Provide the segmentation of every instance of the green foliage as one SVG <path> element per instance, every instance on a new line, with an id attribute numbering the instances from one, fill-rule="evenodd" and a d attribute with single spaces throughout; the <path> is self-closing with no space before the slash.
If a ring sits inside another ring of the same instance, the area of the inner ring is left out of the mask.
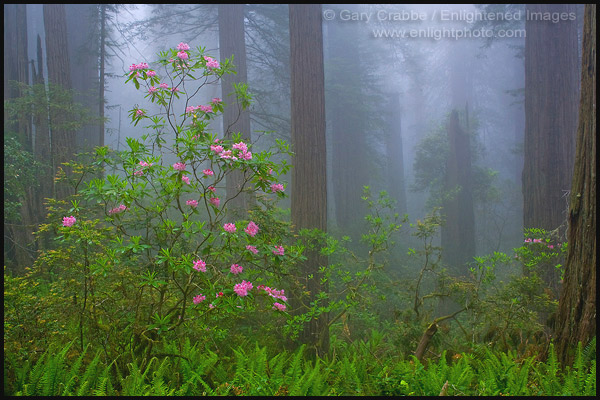
<path id="1" fill-rule="evenodd" d="M 82 396 L 101 395 L 110 396 L 123 395 L 186 396 L 202 394 L 215 395 L 295 395 L 299 396 L 334 395 L 403 395 L 434 396 L 439 394 L 447 381 L 446 395 L 477 396 L 520 395 L 526 396 L 573 395 L 594 395 L 596 390 L 596 361 L 585 361 L 583 347 L 579 344 L 573 366 L 560 367 L 551 345 L 548 361 L 542 362 L 532 357 L 520 358 L 513 352 L 495 352 L 484 346 L 471 353 L 461 353 L 450 356 L 444 351 L 437 361 L 431 360 L 425 364 L 412 356 L 402 360 L 394 349 L 385 346 L 385 336 L 374 330 L 368 340 L 361 340 L 348 345 L 332 336 L 333 356 L 308 360 L 305 345 L 292 352 L 285 351 L 270 355 L 268 348 L 255 345 L 250 347 L 238 346 L 231 348 L 231 355 L 218 355 L 186 340 L 177 353 L 156 355 L 144 366 L 139 365 L 135 360 L 127 365 L 124 375 L 116 371 L 114 363 L 106 363 L 98 352 L 91 360 L 88 349 L 80 353 L 74 352 L 72 342 L 57 352 L 48 349 L 35 364 L 26 363 L 19 371 L 15 388 L 4 393 L 20 395 L 75 395 Z M 170 345 L 169 350 L 177 350 L 175 345 Z"/>

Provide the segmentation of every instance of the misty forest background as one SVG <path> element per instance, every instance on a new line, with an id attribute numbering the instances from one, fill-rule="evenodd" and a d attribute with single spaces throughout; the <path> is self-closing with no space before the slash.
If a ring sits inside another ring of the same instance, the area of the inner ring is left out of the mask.
<path id="1" fill-rule="evenodd" d="M 410 5 L 4 4 L 4 394 L 188 394 L 531 395 L 595 394 L 596 258 L 595 5 Z M 227 206 L 185 213 L 174 196 L 172 209 L 151 214 L 152 196 L 139 203 L 128 194 L 140 189 L 126 173 L 128 166 L 161 154 L 160 164 L 170 168 L 184 153 L 168 154 L 163 150 L 181 138 L 171 132 L 148 141 L 159 124 L 136 119 L 142 106 L 149 116 L 160 111 L 129 82 L 132 64 L 147 63 L 154 69 L 158 53 L 175 47 L 182 42 L 220 61 L 223 74 L 215 84 L 202 86 L 193 104 L 225 102 L 201 128 L 227 143 L 241 141 L 251 145 L 257 181 L 223 167 L 216 190 Z M 254 279 L 255 291 L 247 298 L 225 290 L 215 312 L 191 290 L 216 284 L 197 280 L 186 242 L 192 233 L 212 238 L 195 249 L 212 268 L 240 262 L 248 275 L 214 275 L 231 287 L 242 279 Z M 239 231 L 251 221 L 258 223 L 260 245 L 283 245 L 280 254 L 266 249 L 257 260 L 235 251 L 235 242 L 224 241 L 220 225 L 236 220 Z M 504 32 L 506 37 L 432 37 L 432 32 L 467 31 Z M 286 298 L 270 305 L 258 292 L 257 285 L 285 288 Z M 520 16 L 516 18 L 467 20 L 475 13 Z M 419 38 L 396 37 L 400 29 L 422 30 Z M 442 10 L 456 13 L 453 21 L 430 18 Z M 72 230 L 62 219 L 69 216 L 78 217 Z M 260 182 L 283 185 L 283 193 Z M 136 209 L 137 220 L 125 220 Z"/>

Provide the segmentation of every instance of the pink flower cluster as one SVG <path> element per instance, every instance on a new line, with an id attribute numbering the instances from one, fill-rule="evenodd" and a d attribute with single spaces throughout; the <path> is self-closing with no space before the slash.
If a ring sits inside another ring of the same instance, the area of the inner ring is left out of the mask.
<path id="1" fill-rule="evenodd" d="M 210 57 L 206 56 L 204 56 L 204 58 L 206 62 L 206 66 L 210 69 L 213 70 L 211 69 L 219 68 L 220 66 L 219 62 L 216 60 Z"/>
<path id="2" fill-rule="evenodd" d="M 247 245 L 246 248 L 248 250 L 255 254 L 258 254 L 258 251 L 256 247 L 252 245 Z"/>
<path id="3" fill-rule="evenodd" d="M 236 227 L 234 223 L 225 223 L 223 227 L 226 232 L 233 233 L 236 231 Z"/>
<path id="4" fill-rule="evenodd" d="M 244 280 L 243 279 L 242 283 L 236 284 L 233 289 L 236 294 L 241 297 L 244 297 L 248 295 L 248 291 L 252 289 L 253 287 L 252 283 Z"/>
<path id="5" fill-rule="evenodd" d="M 232 264 L 230 268 L 230 272 L 235 275 L 236 275 L 243 272 L 243 267 L 237 264 Z"/>
<path id="6" fill-rule="evenodd" d="M 194 261 L 193 266 L 194 269 L 201 272 L 206 272 L 206 264 L 203 260 L 199 259 Z"/>
<path id="7" fill-rule="evenodd" d="M 188 200 L 187 199 L 186 204 L 194 208 L 196 208 L 198 205 L 198 201 L 196 200 Z"/>
<path id="8" fill-rule="evenodd" d="M 212 113 L 213 111 L 213 109 L 211 105 L 201 105 L 197 106 L 190 106 L 186 107 L 186 113 L 190 114 L 195 112 L 195 111 L 199 109 L 201 111 L 207 113 Z"/>
<path id="9" fill-rule="evenodd" d="M 279 255 L 283 256 L 284 254 L 284 250 L 283 246 L 276 246 L 275 250 L 272 251 L 274 255 Z"/>
<path id="10" fill-rule="evenodd" d="M 120 213 L 129 209 L 128 207 L 127 207 L 123 204 L 121 204 L 121 205 L 112 209 L 108 211 L 108 214 L 112 215 L 115 214 Z"/>
<path id="11" fill-rule="evenodd" d="M 70 216 L 68 217 L 64 217 L 63 220 L 63 226 L 68 227 L 70 227 L 76 223 L 76 219 L 74 216 Z"/>
<path id="12" fill-rule="evenodd" d="M 287 302 L 287 298 L 284 294 L 284 289 L 279 290 L 270 288 L 270 287 L 262 285 L 260 285 L 256 288 L 259 290 L 263 290 L 269 295 L 274 298 L 283 300 L 283 301 Z"/>
<path id="13" fill-rule="evenodd" d="M 132 64 L 129 68 L 130 71 L 141 70 L 148 69 L 149 67 L 149 65 L 147 63 L 143 62 L 142 63 L 135 65 L 137 64 Z"/>
<path id="14" fill-rule="evenodd" d="M 281 191 L 281 192 L 284 191 L 284 187 L 283 184 L 272 184 L 270 187 L 273 193 Z"/>
<path id="15" fill-rule="evenodd" d="M 250 221 L 248 225 L 244 230 L 247 234 L 253 237 L 258 233 L 259 227 L 252 221 Z"/>
<path id="16" fill-rule="evenodd" d="M 190 178 L 188 176 L 184 175 L 183 175 L 181 179 L 182 179 L 183 182 L 189 185 L 190 185 Z"/>
<path id="17" fill-rule="evenodd" d="M 184 163 L 178 162 L 172 165 L 172 167 L 176 170 L 180 171 L 184 171 L 186 168 L 186 164 Z"/>
<path id="18" fill-rule="evenodd" d="M 197 305 L 198 304 L 205 300 L 207 298 L 203 295 L 202 294 L 195 296 L 193 299 L 193 303 Z"/>
<path id="19" fill-rule="evenodd" d="M 140 166 L 145 167 L 150 167 L 154 164 L 152 163 L 148 163 L 144 161 L 140 161 L 139 164 Z M 133 173 L 134 176 L 141 176 L 144 174 L 142 169 L 138 170 L 135 170 Z"/>
<path id="20" fill-rule="evenodd" d="M 207 176 L 213 176 L 214 174 L 215 173 L 211 170 L 209 169 L 205 169 L 201 172 Z"/>
<path id="21" fill-rule="evenodd" d="M 213 206 L 218 207 L 219 207 L 220 203 L 220 199 L 217 197 L 213 197 L 209 199 L 209 201 Z"/>
<path id="22" fill-rule="evenodd" d="M 275 302 L 272 308 L 279 311 L 284 311 L 286 310 L 286 306 L 277 302 Z"/>
<path id="23" fill-rule="evenodd" d="M 137 109 L 136 112 L 136 117 L 141 117 L 145 115 L 145 111 L 141 109 Z"/>
<path id="24" fill-rule="evenodd" d="M 248 149 L 247 144 L 243 142 L 239 142 L 232 145 L 232 149 L 241 151 L 236 155 L 241 159 L 245 160 L 249 160 L 252 159 L 252 153 L 248 151 Z"/>
<path id="25" fill-rule="evenodd" d="M 186 43 L 181 42 L 177 45 L 177 49 L 181 51 L 190 50 L 190 46 Z"/>

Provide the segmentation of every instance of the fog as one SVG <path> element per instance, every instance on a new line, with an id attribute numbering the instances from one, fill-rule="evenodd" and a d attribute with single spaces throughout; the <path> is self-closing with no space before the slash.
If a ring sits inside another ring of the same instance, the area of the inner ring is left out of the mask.
<path id="1" fill-rule="evenodd" d="M 86 245 L 102 248 L 92 257 L 107 261 L 83 279 L 86 297 L 94 279 L 105 279 L 110 265 L 143 270 L 152 313 L 126 325 L 116 317 L 124 331 L 148 324 L 133 334 L 158 344 L 157 335 L 181 332 L 185 306 L 202 303 L 196 289 L 208 286 L 220 296 L 233 294 L 217 284 L 232 283 L 244 265 L 257 286 L 289 284 L 292 299 L 313 297 L 314 302 L 276 304 L 276 311 L 295 310 L 286 319 L 312 308 L 311 324 L 327 313 L 332 324 L 309 326 L 299 341 L 319 339 L 316 354 L 335 340 L 357 340 L 373 329 L 389 329 L 394 340 L 417 355 L 434 317 L 458 321 L 452 314 L 465 311 L 460 329 L 472 343 L 485 340 L 508 348 L 534 320 L 536 337 L 547 334 L 563 280 L 561 244 L 565 242 L 579 108 L 583 34 L 583 5 L 441 4 L 321 4 L 321 31 L 314 25 L 301 37 L 294 37 L 288 4 L 248 4 L 226 9 L 217 4 L 66 4 L 52 9 L 44 4 L 5 5 L 5 152 L 20 151 L 5 164 L 5 269 L 22 276 L 31 268 L 51 280 L 65 272 L 53 249 L 70 243 L 69 227 L 86 222 L 86 236 L 61 254 L 79 260 Z M 196 129 L 214 136 L 214 145 L 236 133 L 251 147 L 243 182 L 219 156 L 193 147 L 181 138 Z M 175 67 L 162 83 L 172 92 L 188 57 L 201 46 L 203 53 L 195 79 L 186 81 L 184 95 L 159 106 L 146 74 L 163 64 Z M 493 321 L 511 290 L 547 295 L 547 303 L 522 305 L 524 316 L 502 315 L 514 336 L 509 340 L 489 333 L 502 325 Z M 129 146 L 128 139 L 146 140 L 157 137 L 149 146 L 163 170 L 141 184 L 143 171 L 130 172 L 131 166 L 152 166 Z M 240 325 L 226 325 L 236 336 L 246 329 L 284 335 L 283 324 L 250 322 L 240 315 Z M 232 267 L 210 283 L 193 281 L 194 269 Z M 555 252 L 527 264 L 527 245 L 542 242 Z M 232 92 L 237 79 L 244 79 L 252 101 L 247 111 L 242 111 L 240 96 Z M 99 333 L 113 316 L 84 329 L 85 304 L 76 330 L 83 348 L 85 329 Z M 203 315 L 195 317 L 191 330 L 217 332 L 219 324 Z M 61 164 L 81 153 L 99 152 L 104 159 L 94 162 L 82 155 L 82 166 Z M 221 101 L 236 111 L 235 115 L 212 111 L 195 114 L 200 104 L 218 107 Z M 221 78 L 218 71 L 228 67 L 223 52 L 240 51 L 231 61 L 237 73 Z M 535 263 L 551 264 L 530 287 L 518 280 L 531 278 Z M 265 244 L 260 261 L 250 261 L 256 231 Z M 300 229 L 314 227 L 328 232 L 328 241 L 306 233 Z M 301 184 L 296 171 L 311 171 L 313 184 Z M 108 343 L 102 348 L 107 357 L 116 357 L 118 345 Z M 54 84 L 72 91 L 63 98 L 52 93 Z M 153 297 L 162 283 L 176 294 Z M 193 190 L 183 184 L 191 167 L 195 178 Z M 237 236 L 225 227 L 239 216 Z M 274 151 L 283 141 L 291 146 L 289 154 Z M 228 311 L 246 306 L 235 296 Z M 85 200 L 99 214 L 83 214 Z M 128 161 L 101 170 L 119 156 Z M 178 140 L 185 144 L 173 151 L 166 143 Z M 473 311 L 470 303 L 485 300 L 487 305 Z M 302 76 L 290 62 L 305 62 Z M 153 128 L 151 116 L 168 118 Z M 19 81 L 39 97 L 27 97 Z M 240 237 L 247 239 L 238 254 L 235 245 Z M 83 295 L 71 287 L 74 305 Z M 298 23 L 298 33 L 310 25 L 309 19 Z M 181 322 L 157 322 L 177 315 Z M 71 187 L 54 177 L 72 178 Z M 434 343 L 440 353 L 451 345 Z M 208 55 L 220 66 L 207 67 Z M 302 225 L 323 218 L 321 226 Z M 193 218 L 202 226 L 191 233 Z M 216 188 L 206 183 L 214 172 Z M 155 205 L 160 218 L 148 216 Z M 123 289 L 125 298 L 139 289 Z M 106 191 L 96 201 L 93 190 Z M 145 204 L 131 193 L 145 194 Z M 172 201 L 160 209 L 163 197 Z M 310 246 L 322 243 L 321 253 Z M 168 177 L 174 181 L 157 189 Z M 199 200 L 207 209 L 195 210 Z M 324 118 L 317 106 L 324 102 Z"/>

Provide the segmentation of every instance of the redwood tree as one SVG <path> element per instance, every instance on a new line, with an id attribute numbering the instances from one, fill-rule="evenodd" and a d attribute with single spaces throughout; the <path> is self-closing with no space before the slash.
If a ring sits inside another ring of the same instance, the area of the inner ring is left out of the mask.
<path id="1" fill-rule="evenodd" d="M 577 114 L 578 88 L 577 66 L 578 54 L 576 21 L 561 21 L 557 23 L 529 18 L 526 22 L 525 59 L 525 116 L 524 165 L 522 177 L 522 184 L 524 207 L 523 222 L 525 228 L 540 228 L 550 231 L 557 230 L 558 236 L 563 236 L 567 209 L 565 194 L 571 187 Z M 527 9 L 530 15 L 537 13 L 560 15 L 560 13 L 575 13 L 575 5 L 567 4 L 528 4 Z M 558 281 L 558 270 L 552 265 L 544 265 L 539 271 L 544 281 L 557 295 Z"/>
<path id="2" fill-rule="evenodd" d="M 219 4 L 218 9 L 220 60 L 233 57 L 233 62 L 237 74 L 224 75 L 221 83 L 223 100 L 227 103 L 236 104 L 236 97 L 234 91 L 234 84 L 247 83 L 246 51 L 244 27 L 244 4 Z M 242 138 L 246 143 L 251 141 L 250 115 L 248 110 L 244 110 L 240 107 L 231 106 L 225 108 L 223 114 L 223 130 L 226 138 L 231 139 L 233 133 L 241 133 Z M 243 172 L 239 171 L 232 171 L 227 176 L 226 185 L 229 210 L 236 212 L 243 212 L 249 208 L 251 201 L 249 192 L 238 195 L 240 189 L 245 183 Z"/>
<path id="3" fill-rule="evenodd" d="M 64 4 L 44 4 L 43 10 L 45 30 L 48 82 L 68 90 L 72 88 L 68 50 L 66 14 Z M 65 116 L 61 111 L 50 114 L 51 132 L 51 145 L 53 169 L 55 173 L 61 168 L 65 169 L 62 163 L 70 161 L 76 152 L 75 145 L 75 131 L 64 128 Z M 71 191 L 67 185 L 63 183 L 55 186 L 55 198 L 64 199 Z M 54 102 L 52 98 L 54 92 L 50 89 L 50 103 Z"/>
<path id="4" fill-rule="evenodd" d="M 568 222 L 568 251 L 563 284 L 560 297 L 556 328 L 556 349 L 559 360 L 566 364 L 573 360 L 572 346 L 579 342 L 585 344 L 596 335 L 596 190 L 596 4 L 585 4 L 581 81 L 581 92 L 574 172 L 571 189 Z"/>
<path id="5" fill-rule="evenodd" d="M 296 231 L 306 228 L 326 231 L 327 226 L 326 155 L 323 47 L 321 6 L 317 4 L 289 4 L 290 41 L 291 91 L 291 126 L 293 159 L 291 201 L 291 218 Z M 306 279 L 305 285 L 312 298 L 322 290 L 327 290 L 320 283 L 318 268 L 326 265 L 327 259 L 317 249 L 304 253 L 307 258 L 302 267 L 301 276 L 313 275 L 313 279 Z M 307 324 L 303 333 L 303 341 L 315 346 L 318 353 L 327 353 L 329 344 L 327 327 L 328 319 L 327 314 L 322 314 L 319 318 Z"/>

